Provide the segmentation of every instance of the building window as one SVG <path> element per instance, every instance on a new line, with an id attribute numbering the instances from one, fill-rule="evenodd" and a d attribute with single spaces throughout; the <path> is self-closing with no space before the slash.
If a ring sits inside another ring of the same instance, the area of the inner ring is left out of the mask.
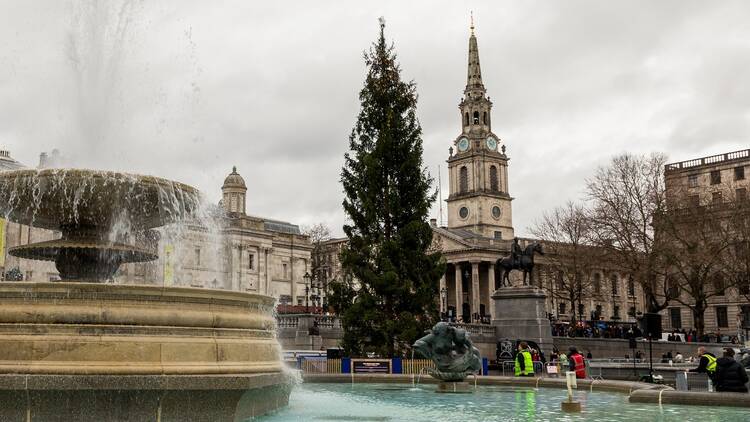
<path id="1" fill-rule="evenodd" d="M 633 306 L 632 305 L 629 309 L 628 314 L 631 317 L 635 317 L 636 315 L 636 308 Z"/>
<path id="2" fill-rule="evenodd" d="M 557 272 L 556 283 L 556 290 L 563 290 L 564 288 L 563 283 L 564 285 L 564 274 L 562 270 L 561 270 Z"/>
<path id="3" fill-rule="evenodd" d="M 283 279 L 287 279 L 287 264 L 285 263 L 283 264 L 282 265 L 282 277 Z"/>
<path id="4" fill-rule="evenodd" d="M 721 174 L 720 170 L 715 170 L 710 172 L 710 179 L 711 185 L 721 184 Z"/>
<path id="5" fill-rule="evenodd" d="M 745 176 L 744 167 L 737 167 L 735 168 L 734 169 L 734 180 L 744 180 L 745 178 Z"/>
<path id="6" fill-rule="evenodd" d="M 713 192 L 712 195 L 712 203 L 715 204 L 721 204 L 723 200 L 722 192 L 718 191 L 720 192 Z"/>
<path id="7" fill-rule="evenodd" d="M 566 312 L 566 304 L 565 302 L 561 302 L 560 304 L 559 302 L 559 314 L 565 314 Z"/>
<path id="8" fill-rule="evenodd" d="M 698 175 L 689 175 L 688 178 L 688 186 L 692 188 L 697 187 L 698 185 Z"/>
<path id="9" fill-rule="evenodd" d="M 602 316 L 603 311 L 602 309 L 602 305 L 596 305 L 594 313 L 592 316 L 592 320 L 600 320 Z"/>
<path id="10" fill-rule="evenodd" d="M 494 239 L 497 240 L 501 240 L 502 238 L 502 232 L 500 231 L 494 231 Z"/>
<path id="11" fill-rule="evenodd" d="M 629 276 L 628 279 L 627 290 L 628 288 L 628 295 L 631 296 L 635 296 L 635 284 L 632 276 Z"/>
<path id="12" fill-rule="evenodd" d="M 716 314 L 717 326 L 721 328 L 726 328 L 730 325 L 728 325 L 728 320 L 727 307 L 725 306 L 718 306 L 714 309 L 716 310 Z"/>
<path id="13" fill-rule="evenodd" d="M 578 318 L 582 320 L 583 318 L 584 313 L 585 309 L 583 304 L 579 303 L 578 306 Z"/>
<path id="14" fill-rule="evenodd" d="M 467 207 L 461 207 L 459 210 L 459 217 L 463 219 L 465 219 L 468 217 L 469 213 L 469 211 Z"/>
<path id="15" fill-rule="evenodd" d="M 466 111 L 464 121 L 464 125 L 467 126 L 469 125 L 469 113 L 467 112 Z"/>
<path id="16" fill-rule="evenodd" d="M 713 283 L 714 291 L 715 291 L 717 295 L 723 296 L 726 289 L 725 283 L 724 282 L 724 278 L 719 274 L 715 274 L 713 278 Z"/>
<path id="17" fill-rule="evenodd" d="M 692 207 L 696 207 L 700 206 L 700 199 L 699 195 L 690 195 L 689 198 L 689 205 Z"/>
<path id="18" fill-rule="evenodd" d="M 248 269 L 253 270 L 254 268 L 254 256 L 253 254 L 249 254 L 248 259 Z"/>
<path id="19" fill-rule="evenodd" d="M 613 314 L 612 318 L 613 320 L 617 320 L 620 319 L 620 307 L 617 305 L 615 305 L 613 309 Z"/>
<path id="20" fill-rule="evenodd" d="M 614 296 L 619 294 L 618 289 L 618 279 L 616 274 L 612 274 L 611 276 L 611 280 L 612 294 Z"/>
<path id="21" fill-rule="evenodd" d="M 280 295 L 279 299 L 279 303 L 282 304 L 287 305 L 291 304 L 292 300 L 292 299 L 291 295 Z"/>
<path id="22" fill-rule="evenodd" d="M 736 201 L 740 201 L 742 202 L 747 200 L 747 189 L 745 188 L 738 188 L 735 190 L 736 200 Z"/>
<path id="23" fill-rule="evenodd" d="M 474 111 L 473 116 L 473 123 L 475 124 L 479 124 L 479 113 L 478 111 Z"/>
<path id="24" fill-rule="evenodd" d="M 498 185 L 498 178 L 497 167 L 493 165 L 491 166 L 490 167 L 490 187 L 491 191 L 495 192 L 499 190 Z"/>
<path id="25" fill-rule="evenodd" d="M 201 253 L 200 248 L 196 248 L 194 251 L 194 258 L 195 266 L 199 267 L 201 264 Z"/>
<path id="26" fill-rule="evenodd" d="M 464 193 L 468 191 L 468 171 L 467 167 L 463 166 L 459 168 L 459 181 L 460 185 L 459 189 L 460 193 Z"/>
<path id="27" fill-rule="evenodd" d="M 670 319 L 671 323 L 671 328 L 676 329 L 682 328 L 681 313 L 681 309 L 678 307 L 672 307 L 674 308 L 669 308 Z"/>
<path id="28" fill-rule="evenodd" d="M 680 293 L 678 284 L 674 278 L 674 277 L 670 275 L 669 277 L 668 275 L 666 280 L 667 286 L 667 293 L 670 298 L 678 298 Z"/>
<path id="29" fill-rule="evenodd" d="M 487 112 L 483 112 L 483 117 L 482 121 L 486 126 L 487 122 Z"/>
<path id="30" fill-rule="evenodd" d="M 593 282 L 594 286 L 594 293 L 597 294 L 597 295 L 601 293 L 601 274 L 599 273 L 595 273 Z"/>

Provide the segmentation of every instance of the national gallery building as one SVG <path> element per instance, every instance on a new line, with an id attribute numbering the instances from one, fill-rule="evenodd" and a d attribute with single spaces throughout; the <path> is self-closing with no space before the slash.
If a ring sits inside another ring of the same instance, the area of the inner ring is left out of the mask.
<path id="1" fill-rule="evenodd" d="M 195 222 L 175 231 L 170 228 L 159 229 L 156 233 L 162 235 L 150 246 L 157 250 L 159 258 L 156 262 L 123 264 L 115 277 L 114 283 L 133 284 L 149 284 L 238 290 L 270 295 L 281 303 L 303 305 L 306 297 L 304 276 L 309 269 L 312 247 L 308 237 L 301 234 L 299 226 L 286 222 L 246 214 L 247 188 L 244 180 L 235 167 L 226 178 L 222 187 L 222 199 L 211 213 L 214 217 L 206 224 Z M 28 260 L 11 256 L 7 251 L 15 246 L 60 238 L 60 233 L 0 220 L 0 272 L 7 280 L 54 281 L 60 278 L 53 262 Z M 24 168 L 22 164 L 11 158 L 9 151 L 0 151 L 0 171 Z M 42 153 L 39 168 L 54 164 L 53 156 Z"/>

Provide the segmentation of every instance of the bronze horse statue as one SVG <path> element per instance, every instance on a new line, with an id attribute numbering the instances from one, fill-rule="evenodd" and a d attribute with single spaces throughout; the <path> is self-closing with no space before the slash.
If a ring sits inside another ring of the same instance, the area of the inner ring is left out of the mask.
<path id="1" fill-rule="evenodd" d="M 537 253 L 544 255 L 542 244 L 538 242 L 532 242 L 525 247 L 517 262 L 513 262 L 512 257 L 509 256 L 501 258 L 496 261 L 496 266 L 503 269 L 502 283 L 500 287 L 510 287 L 512 285 L 509 279 L 509 273 L 513 270 L 519 270 L 523 271 L 523 285 L 526 286 L 530 285 L 531 276 L 534 266 L 534 254 Z"/>

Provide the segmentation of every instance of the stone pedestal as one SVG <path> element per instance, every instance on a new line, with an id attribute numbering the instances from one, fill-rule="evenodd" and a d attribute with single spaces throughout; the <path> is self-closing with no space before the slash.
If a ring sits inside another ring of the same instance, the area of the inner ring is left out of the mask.
<path id="1" fill-rule="evenodd" d="M 436 392 L 441 393 L 471 393 L 474 391 L 473 387 L 467 382 L 440 382 L 437 386 Z"/>
<path id="2" fill-rule="evenodd" d="M 291 389 L 291 379 L 284 371 L 280 348 L 274 335 L 273 298 L 249 293 L 172 287 L 58 282 L 52 283 L 13 282 L 0 284 L 0 421 L 163 421 L 235 422 L 258 416 L 286 405 Z"/>
<path id="3" fill-rule="evenodd" d="M 528 340 L 536 342 L 548 357 L 553 347 L 550 322 L 545 309 L 546 295 L 544 291 L 531 285 L 498 289 L 492 296 L 494 308 L 492 324 L 496 327 L 498 338 L 506 338 L 510 340 Z"/>

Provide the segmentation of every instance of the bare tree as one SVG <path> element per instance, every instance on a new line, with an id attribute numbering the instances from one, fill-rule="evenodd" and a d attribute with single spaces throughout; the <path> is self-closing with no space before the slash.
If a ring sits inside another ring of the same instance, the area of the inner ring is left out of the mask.
<path id="1" fill-rule="evenodd" d="M 542 217 L 531 229 L 532 234 L 542 240 L 547 251 L 545 258 L 548 268 L 552 274 L 553 282 L 544 286 L 554 298 L 569 302 L 571 306 L 571 322 L 583 317 L 577 314 L 578 306 L 581 302 L 583 297 L 589 293 L 592 287 L 594 270 L 599 258 L 596 248 L 592 248 L 591 244 L 592 236 L 590 219 L 587 210 L 581 205 L 569 201 L 566 205 L 556 208 Z"/>
<path id="2" fill-rule="evenodd" d="M 645 307 L 647 312 L 657 312 L 665 308 L 669 302 L 665 286 L 660 277 L 664 264 L 659 243 L 655 241 L 655 236 L 653 224 L 654 218 L 665 210 L 666 202 L 663 175 L 662 171 L 666 162 L 666 155 L 655 153 L 647 156 L 643 155 L 624 154 L 614 157 L 608 166 L 599 168 L 593 178 L 587 181 L 587 192 L 592 204 L 592 231 L 595 244 L 607 252 L 611 262 L 617 266 L 620 271 L 631 275 L 635 281 L 641 285 L 645 298 Z"/>
<path id="3" fill-rule="evenodd" d="M 320 292 L 320 298 L 324 304 L 329 296 L 328 287 L 328 281 L 325 267 L 327 266 L 325 242 L 331 239 L 331 229 L 324 223 L 317 223 L 312 225 L 303 227 L 302 232 L 309 237 L 313 248 L 311 254 L 310 273 L 314 284 Z"/>
<path id="4" fill-rule="evenodd" d="M 663 214 L 656 217 L 654 223 L 665 265 L 663 277 L 666 290 L 666 300 L 674 301 L 688 308 L 692 313 L 695 328 L 699 336 L 703 335 L 705 327 L 705 313 L 711 298 L 725 295 L 727 290 L 735 285 L 737 279 L 733 276 L 729 262 L 736 240 L 732 228 L 735 207 L 730 204 L 720 204 L 702 205 L 691 203 L 687 195 L 676 190 L 670 192 L 669 209 Z"/>

